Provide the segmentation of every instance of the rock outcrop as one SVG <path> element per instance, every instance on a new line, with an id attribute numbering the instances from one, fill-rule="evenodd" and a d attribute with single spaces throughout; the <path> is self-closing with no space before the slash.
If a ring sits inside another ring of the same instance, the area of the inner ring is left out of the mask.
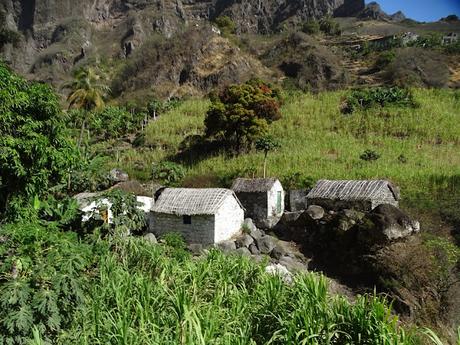
<path id="1" fill-rule="evenodd" d="M 278 31 L 285 25 L 300 23 L 310 18 L 318 18 L 332 14 L 339 8 L 339 14 L 349 15 L 364 7 L 364 0 L 322 0 L 318 1 L 296 0 L 138 0 L 82 0 L 77 3 L 67 0 L 1 0 L 0 11 L 5 14 L 5 26 L 9 29 L 20 33 L 21 41 L 15 48 L 9 43 L 2 50 L 2 56 L 16 69 L 23 73 L 32 72 L 36 78 L 48 81 L 54 81 L 69 73 L 73 66 L 87 59 L 102 55 L 106 58 L 121 57 L 128 57 L 155 34 L 159 34 L 164 38 L 169 38 L 178 33 L 183 31 L 185 27 L 199 26 L 222 15 L 229 16 L 234 22 L 238 33 L 268 33 Z"/>

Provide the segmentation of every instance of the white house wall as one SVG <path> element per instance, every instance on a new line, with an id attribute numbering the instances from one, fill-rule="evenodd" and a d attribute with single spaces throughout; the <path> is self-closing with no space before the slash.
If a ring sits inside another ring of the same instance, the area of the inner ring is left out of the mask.
<path id="1" fill-rule="evenodd" d="M 152 212 L 153 216 L 153 223 L 150 228 L 153 233 L 161 237 L 164 234 L 173 232 L 181 234 L 187 243 L 214 244 L 215 215 L 195 215 L 191 216 L 191 224 L 183 224 L 183 215 L 177 215 Z"/>
<path id="2" fill-rule="evenodd" d="M 273 217 L 280 217 L 284 214 L 285 194 L 283 188 L 280 182 L 276 181 L 272 188 L 268 192 L 268 198 L 267 216 L 268 218 Z M 281 191 L 281 212 L 277 212 L 277 193 Z"/>
<path id="3" fill-rule="evenodd" d="M 214 239 L 215 243 L 225 240 L 229 239 L 237 234 L 241 231 L 242 224 L 244 220 L 244 211 L 240 205 L 234 197 L 228 197 L 220 208 L 215 217 L 215 230 Z"/>

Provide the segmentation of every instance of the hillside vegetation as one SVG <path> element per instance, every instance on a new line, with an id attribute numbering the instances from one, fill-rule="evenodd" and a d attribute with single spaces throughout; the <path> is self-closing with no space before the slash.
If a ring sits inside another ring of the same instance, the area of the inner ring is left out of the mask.
<path id="1" fill-rule="evenodd" d="M 290 187 L 307 187 L 320 178 L 345 179 L 386 178 L 401 186 L 403 201 L 423 206 L 431 200 L 435 204 L 437 195 L 441 198 L 453 198 L 452 192 L 458 188 L 460 171 L 460 121 L 460 97 L 457 91 L 416 89 L 412 91 L 417 104 L 415 108 L 394 106 L 374 107 L 349 114 L 341 114 L 340 107 L 346 92 L 326 92 L 315 95 L 307 93 L 293 93 L 287 95 L 282 110 L 282 119 L 272 124 L 270 134 L 281 141 L 281 148 L 269 155 L 269 175 L 280 177 Z M 174 160 L 185 137 L 202 133 L 204 116 L 209 104 L 207 100 L 189 100 L 149 124 L 145 131 L 145 145 L 151 148 L 129 149 L 120 154 L 120 165 L 127 168 L 128 172 L 141 179 L 148 180 L 152 164 L 161 160 Z M 234 176 L 261 176 L 262 170 L 263 154 L 252 151 L 247 154 L 234 156 L 222 153 L 211 157 L 202 156 L 184 157 L 182 162 L 187 168 L 186 185 L 201 185 L 205 179 L 207 185 L 228 185 Z M 375 151 L 380 158 L 371 162 L 359 158 L 367 150 Z"/>
<path id="2" fill-rule="evenodd" d="M 63 232 L 50 223 L 12 224 L 1 229 L 0 256 L 0 293 L 0 344 L 202 344 L 389 344 L 415 344 L 422 335 L 421 330 L 402 328 L 384 300 L 374 296 L 360 296 L 352 303 L 343 297 L 329 294 L 327 279 L 314 273 L 294 276 L 292 283 L 287 283 L 279 276 L 265 273 L 262 265 L 238 256 L 227 256 L 214 249 L 200 258 L 192 258 L 177 236 L 167 236 L 162 244 L 151 244 L 141 238 L 126 238 L 116 234 L 100 237 L 105 231 L 80 238 L 73 232 Z"/>

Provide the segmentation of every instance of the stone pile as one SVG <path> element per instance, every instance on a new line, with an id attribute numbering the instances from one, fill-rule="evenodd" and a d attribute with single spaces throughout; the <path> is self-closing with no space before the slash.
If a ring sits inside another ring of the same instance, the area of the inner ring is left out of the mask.
<path id="1" fill-rule="evenodd" d="M 236 238 L 218 243 L 216 247 L 227 253 L 234 253 L 254 258 L 257 261 L 261 261 L 265 257 L 269 258 L 272 265 L 281 265 L 290 271 L 307 271 L 307 260 L 287 242 L 281 241 L 274 237 L 257 228 L 251 219 L 247 218 L 244 222 L 243 226 L 244 232 Z"/>

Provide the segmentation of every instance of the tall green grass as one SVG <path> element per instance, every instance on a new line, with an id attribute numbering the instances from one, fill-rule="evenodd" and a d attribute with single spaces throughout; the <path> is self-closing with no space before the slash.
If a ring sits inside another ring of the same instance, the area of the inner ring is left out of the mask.
<path id="1" fill-rule="evenodd" d="M 192 345 L 221 344 L 412 344 L 415 338 L 402 328 L 384 300 L 374 296 L 361 296 L 353 304 L 340 296 L 333 296 L 328 293 L 328 283 L 324 277 L 311 273 L 296 276 L 292 284 L 286 284 L 281 277 L 266 274 L 262 265 L 253 263 L 249 259 L 236 256 L 227 256 L 213 249 L 204 257 L 192 258 L 182 252 L 168 246 L 150 245 L 140 238 L 112 242 L 113 252 L 101 258 L 98 274 L 90 291 L 87 305 L 82 310 L 65 342 L 72 343 L 95 344 L 186 344 Z"/>

